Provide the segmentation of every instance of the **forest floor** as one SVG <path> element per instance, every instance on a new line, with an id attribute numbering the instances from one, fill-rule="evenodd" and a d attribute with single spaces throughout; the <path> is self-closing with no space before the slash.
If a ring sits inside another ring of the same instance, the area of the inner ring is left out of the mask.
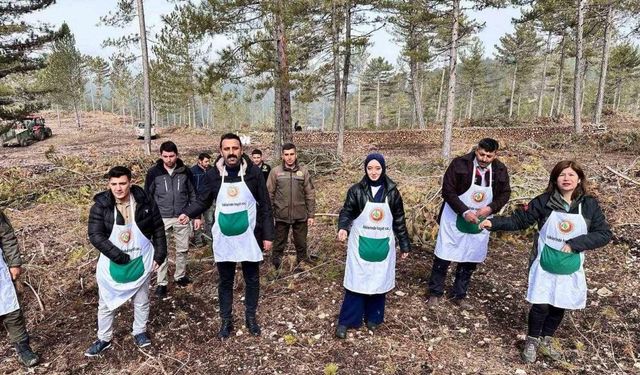
<path id="1" fill-rule="evenodd" d="M 465 312 L 446 301 L 436 310 L 426 309 L 427 278 L 431 268 L 436 227 L 434 219 L 440 205 L 439 180 L 445 168 L 439 163 L 439 139 L 420 147 L 380 146 L 388 161 L 388 175 L 399 183 L 414 244 L 410 257 L 397 265 L 397 288 L 388 294 L 385 322 L 375 333 L 350 329 L 347 340 L 337 340 L 333 334 L 342 298 L 345 246 L 337 242 L 335 216 L 321 215 L 309 234 L 309 251 L 319 257 L 317 266 L 295 273 L 291 263 L 283 277 L 270 283 L 266 276 L 271 269 L 267 258 L 261 270 L 261 296 L 258 317 L 262 327 L 262 337 L 248 335 L 243 325 L 243 285 L 239 276 L 233 300 L 237 333 L 223 343 L 216 338 L 218 327 L 217 274 L 208 247 L 190 250 L 189 273 L 194 282 L 185 289 L 169 284 L 169 299 L 159 300 L 152 294 L 149 332 L 154 345 L 138 350 L 130 334 L 132 311 L 130 303 L 121 307 L 116 319 L 113 347 L 98 358 L 88 359 L 82 354 L 96 337 L 97 287 L 94 274 L 98 252 L 89 244 L 86 233 L 88 212 L 94 194 L 105 188 L 104 173 L 115 164 L 131 165 L 139 185 L 156 156 L 143 156 L 142 141 L 135 139 L 132 126 L 109 114 L 85 113 L 86 127 L 79 131 L 66 115 L 59 127 L 50 113 L 47 117 L 55 137 L 24 148 L 0 148 L 0 205 L 11 219 L 23 250 L 24 272 L 19 285 L 33 348 L 41 354 L 42 364 L 28 372 L 39 374 L 580 374 L 611 374 L 640 373 L 640 208 L 636 203 L 640 186 L 640 136 L 632 119 L 616 119 L 607 133 L 548 137 L 511 144 L 499 154 L 510 170 L 514 192 L 508 210 L 540 193 L 545 188 L 550 168 L 561 159 L 574 158 L 584 164 L 592 189 L 602 204 L 616 236 L 612 244 L 588 253 L 585 265 L 589 289 L 587 308 L 567 314 L 556 336 L 566 359 L 555 363 L 540 359 L 532 365 L 523 365 L 518 357 L 523 344 L 528 306 L 524 298 L 527 285 L 527 265 L 532 232 L 492 235 L 489 256 L 472 277 L 469 298 L 474 308 Z M 347 163 L 332 173 L 315 175 L 319 213 L 338 214 L 348 187 L 362 177 L 363 150 L 347 150 Z M 156 152 L 161 142 L 170 139 L 177 143 L 184 161 L 191 165 L 199 152 L 216 149 L 220 134 L 209 130 L 161 129 L 151 148 Z M 5 337 L 0 340 L 0 373 L 24 373 Z M 278 158 L 271 150 L 271 134 L 254 134 L 252 144 L 264 149 L 268 159 Z M 477 139 L 454 139 L 455 154 L 466 152 Z M 290 248 L 289 264 L 295 252 Z"/>

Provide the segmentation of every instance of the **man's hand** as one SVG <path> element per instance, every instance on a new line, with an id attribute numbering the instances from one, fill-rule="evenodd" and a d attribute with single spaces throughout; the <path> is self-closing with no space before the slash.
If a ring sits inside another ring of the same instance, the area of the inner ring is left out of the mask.
<path id="1" fill-rule="evenodd" d="M 200 219 L 195 219 L 194 222 L 194 229 L 195 231 L 199 230 L 202 226 L 202 220 Z"/>
<path id="2" fill-rule="evenodd" d="M 338 240 L 342 242 L 346 241 L 348 236 L 348 234 L 346 230 L 342 229 L 341 228 L 338 232 Z"/>
<path id="3" fill-rule="evenodd" d="M 270 251 L 272 247 L 272 241 L 263 240 L 263 245 L 264 251 Z"/>
<path id="4" fill-rule="evenodd" d="M 561 251 L 567 253 L 571 253 L 572 251 L 572 249 L 570 245 L 565 243 L 563 247 L 562 246 Z"/>
<path id="5" fill-rule="evenodd" d="M 479 224 L 479 228 L 482 229 L 490 229 L 492 226 L 492 224 L 490 220 L 486 219 Z"/>
<path id="6" fill-rule="evenodd" d="M 153 272 L 157 272 L 157 271 L 159 267 L 158 263 L 154 260 L 153 262 L 153 266 L 152 270 Z"/>
<path id="7" fill-rule="evenodd" d="M 308 226 L 313 226 L 315 223 L 315 219 L 313 218 L 308 218 L 307 221 Z"/>
<path id="8" fill-rule="evenodd" d="M 178 223 L 182 225 L 184 225 L 188 224 L 190 220 L 189 217 L 185 214 L 181 214 L 178 218 Z"/>
<path id="9" fill-rule="evenodd" d="M 476 211 L 476 215 L 479 217 L 481 217 L 485 218 L 491 215 L 492 211 L 492 210 L 489 206 L 485 206 Z"/>
<path id="10" fill-rule="evenodd" d="M 9 270 L 11 277 L 12 281 L 16 281 L 22 272 L 21 266 L 12 266 L 14 267 L 10 267 Z"/>
<path id="11" fill-rule="evenodd" d="M 478 219 L 476 214 L 474 211 L 470 210 L 464 214 L 464 218 L 467 222 L 472 223 L 477 223 L 478 221 Z"/>

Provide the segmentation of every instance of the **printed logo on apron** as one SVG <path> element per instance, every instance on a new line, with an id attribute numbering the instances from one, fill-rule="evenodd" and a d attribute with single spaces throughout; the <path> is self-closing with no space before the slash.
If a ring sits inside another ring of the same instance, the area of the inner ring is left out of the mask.
<path id="1" fill-rule="evenodd" d="M 472 194 L 472 199 L 477 203 L 483 202 L 485 197 L 485 193 L 481 191 L 477 191 Z"/>
<path id="2" fill-rule="evenodd" d="M 382 209 L 378 208 L 375 208 L 371 210 L 370 215 L 371 220 L 378 222 L 384 219 L 384 212 Z"/>

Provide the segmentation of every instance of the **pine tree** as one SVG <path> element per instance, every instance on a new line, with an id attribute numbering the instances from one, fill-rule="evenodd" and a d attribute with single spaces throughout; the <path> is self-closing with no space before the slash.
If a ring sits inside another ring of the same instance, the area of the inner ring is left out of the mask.
<path id="1" fill-rule="evenodd" d="M 49 43 L 57 38 L 57 34 L 47 27 L 42 25 L 35 25 L 24 22 L 21 18 L 35 11 L 44 9 L 53 4 L 55 0 L 0 0 L 0 119 L 6 120 L 17 119 L 24 115 L 42 108 L 46 104 L 40 99 L 45 90 L 35 87 L 25 87 L 8 84 L 11 75 L 36 71 L 45 67 L 45 61 L 41 54 L 41 50 Z"/>
<path id="2" fill-rule="evenodd" d="M 86 82 L 87 82 L 85 60 L 75 45 L 75 37 L 71 32 L 67 24 L 63 23 L 59 32 L 60 38 L 53 43 L 52 47 L 52 51 L 47 60 L 48 64 L 43 76 L 43 85 L 51 91 L 49 95 L 51 102 L 65 109 L 73 110 L 75 114 L 76 124 L 80 129 L 81 125 L 79 112 L 81 103 L 83 99 Z"/>

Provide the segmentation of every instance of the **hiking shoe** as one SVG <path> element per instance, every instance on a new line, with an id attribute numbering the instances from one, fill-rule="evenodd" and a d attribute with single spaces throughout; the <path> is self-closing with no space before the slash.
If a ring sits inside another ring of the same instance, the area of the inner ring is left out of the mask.
<path id="1" fill-rule="evenodd" d="M 149 337 L 145 331 L 134 336 L 134 338 L 136 345 L 140 348 L 146 347 L 151 345 L 151 341 Z"/>
<path id="2" fill-rule="evenodd" d="M 111 342 L 109 341 L 104 341 L 99 339 L 93 343 L 87 350 L 84 354 L 85 356 L 90 357 L 94 357 L 99 355 L 105 350 L 111 347 Z"/>
<path id="3" fill-rule="evenodd" d="M 437 296 L 433 295 L 434 296 L 430 296 L 427 302 L 427 307 L 431 309 L 434 309 L 440 304 L 441 300 L 442 297 Z"/>
<path id="4" fill-rule="evenodd" d="M 557 361 L 562 359 L 562 353 L 559 349 L 559 345 L 555 342 L 551 336 L 544 336 L 540 341 L 539 346 L 539 350 L 542 355 L 552 360 Z"/>
<path id="5" fill-rule="evenodd" d="M 255 317 L 247 317 L 245 321 L 245 325 L 251 335 L 255 336 L 259 336 L 261 333 L 261 329 L 257 322 Z"/>
<path id="6" fill-rule="evenodd" d="M 27 339 L 13 345 L 14 346 L 18 356 L 18 362 L 27 367 L 32 367 L 39 363 L 39 359 L 38 355 L 33 352 L 29 344 L 29 340 Z"/>
<path id="7" fill-rule="evenodd" d="M 367 329 L 373 332 L 378 328 L 379 324 L 377 324 L 367 321 L 366 324 Z"/>
<path id="8" fill-rule="evenodd" d="M 452 305 L 453 304 L 463 310 L 473 310 L 473 306 L 464 298 L 453 298 L 452 300 L 451 298 Z"/>
<path id="9" fill-rule="evenodd" d="M 167 297 L 167 286 L 165 285 L 158 285 L 156 288 L 155 293 L 158 298 L 162 299 L 166 297 Z"/>
<path id="10" fill-rule="evenodd" d="M 524 347 L 523 351 L 521 355 L 522 360 L 526 363 L 534 363 L 536 359 L 537 353 L 538 348 L 540 343 L 540 339 L 536 337 L 527 336 Z"/>
<path id="11" fill-rule="evenodd" d="M 221 325 L 218 335 L 218 338 L 223 339 L 224 339 L 228 338 L 233 330 L 233 323 L 231 319 L 223 319 Z"/>
<path id="12" fill-rule="evenodd" d="M 185 276 L 183 277 L 182 277 L 175 282 L 178 286 L 183 287 L 185 287 L 192 282 L 189 277 Z"/>
<path id="13" fill-rule="evenodd" d="M 338 325 L 335 332 L 335 336 L 340 339 L 346 339 L 347 335 L 347 327 L 343 325 Z"/>

